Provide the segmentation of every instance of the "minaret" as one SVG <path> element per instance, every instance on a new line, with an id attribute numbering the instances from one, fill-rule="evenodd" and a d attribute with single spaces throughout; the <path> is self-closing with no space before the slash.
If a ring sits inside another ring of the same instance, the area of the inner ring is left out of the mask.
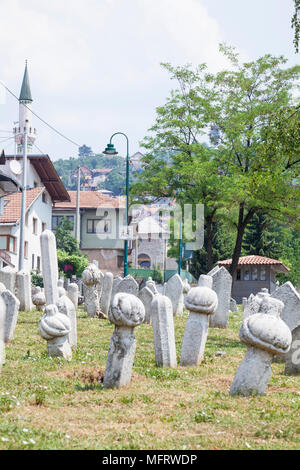
<path id="1" fill-rule="evenodd" d="M 36 129 L 32 127 L 32 112 L 31 114 L 32 99 L 29 81 L 28 68 L 26 59 L 26 62 L 22 85 L 19 100 L 19 121 L 18 126 L 14 128 L 15 139 L 17 150 L 17 154 L 23 154 L 24 135 L 25 125 L 27 128 L 27 151 L 29 154 L 32 153 L 32 148 L 36 138 Z"/>

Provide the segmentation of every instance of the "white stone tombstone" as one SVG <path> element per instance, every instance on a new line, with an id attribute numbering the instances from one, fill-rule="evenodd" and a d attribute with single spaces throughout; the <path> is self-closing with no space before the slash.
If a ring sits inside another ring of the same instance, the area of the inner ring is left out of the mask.
<path id="1" fill-rule="evenodd" d="M 36 293 L 32 296 L 32 302 L 35 306 L 38 311 L 41 311 L 45 305 L 46 303 L 44 292 L 40 291 Z"/>
<path id="2" fill-rule="evenodd" d="M 58 264 L 57 260 L 56 239 L 54 234 L 52 231 L 45 229 L 40 236 L 41 252 L 42 266 L 42 270 L 44 285 L 44 290 L 46 301 L 46 305 L 55 304 L 58 300 Z"/>
<path id="3" fill-rule="evenodd" d="M 112 290 L 113 286 L 113 274 L 110 272 L 106 272 L 103 278 L 103 282 L 102 293 L 100 301 L 100 311 L 105 319 L 106 318 L 107 318 L 109 311 L 111 303 Z"/>
<path id="4" fill-rule="evenodd" d="M 78 301 L 79 291 L 78 286 L 75 282 L 69 284 L 68 292 L 67 294 L 71 301 L 72 301 L 75 308 L 76 310 L 78 306 Z"/>
<path id="5" fill-rule="evenodd" d="M 279 287 L 272 293 L 271 297 L 281 300 L 284 304 L 283 311 L 281 317 L 283 321 L 287 324 L 291 331 L 292 331 L 300 325 L 300 296 L 296 290 L 293 286 L 291 282 L 287 282 Z"/>
<path id="6" fill-rule="evenodd" d="M 56 305 L 58 309 L 59 313 L 61 313 L 67 315 L 70 321 L 70 331 L 68 336 L 70 345 L 73 350 L 76 349 L 77 343 L 77 323 L 76 312 L 75 307 L 73 303 L 67 295 L 65 295 L 60 297 Z"/>
<path id="7" fill-rule="evenodd" d="M 2 364 L 4 363 L 5 359 L 5 328 L 6 310 L 6 306 L 1 296 L 0 297 L 0 374 L 1 372 Z"/>
<path id="8" fill-rule="evenodd" d="M 300 373 L 300 324 L 299 326 L 295 328 L 292 332 L 292 342 L 290 350 L 285 356 L 286 365 L 285 366 L 285 374 L 288 375 L 299 375 Z"/>
<path id="9" fill-rule="evenodd" d="M 297 357 L 297 352 L 298 330 L 297 330 L 300 325 L 300 296 L 294 287 L 291 282 L 287 282 L 279 287 L 272 293 L 271 297 L 280 300 L 284 303 L 284 307 L 281 316 L 282 320 L 287 324 L 292 333 L 292 343 L 291 348 L 287 355 L 280 358 L 276 357 L 277 361 L 279 359 L 286 361 L 286 366 L 285 373 L 289 374 L 298 373 L 297 368 L 299 371 L 299 365 L 293 363 L 293 358 Z"/>
<path id="10" fill-rule="evenodd" d="M 131 294 L 137 296 L 139 291 L 139 285 L 131 275 L 127 275 L 118 285 L 116 291 L 116 293 L 122 293 L 120 292 Z"/>
<path id="11" fill-rule="evenodd" d="M 104 275 L 100 269 L 99 272 L 99 284 L 98 282 L 97 287 L 99 300 L 99 304 L 100 306 L 102 292 L 103 288 Z"/>
<path id="12" fill-rule="evenodd" d="M 8 290 L 2 292 L 1 296 L 6 306 L 5 329 L 5 343 L 10 343 L 13 339 L 18 317 L 18 313 L 20 304 L 19 300 Z"/>
<path id="13" fill-rule="evenodd" d="M 47 341 L 47 351 L 49 356 L 57 357 L 62 357 L 67 360 L 72 360 L 72 352 L 69 341 L 69 335 L 71 327 L 70 320 L 67 315 L 59 312 L 56 305 L 46 305 L 45 312 L 39 323 L 39 333 L 41 337 Z"/>
<path id="14" fill-rule="evenodd" d="M 154 295 L 157 295 L 159 293 L 156 286 L 155 281 L 154 282 L 150 276 L 146 282 L 146 287 L 147 287 L 152 291 Z"/>
<path id="15" fill-rule="evenodd" d="M 177 364 L 174 327 L 173 310 L 172 303 L 169 297 L 158 294 L 154 296 L 151 307 L 152 312 L 151 316 L 154 342 L 156 366 L 176 368 Z"/>
<path id="16" fill-rule="evenodd" d="M 8 290 L 15 295 L 16 285 L 16 276 L 17 272 L 16 269 L 9 266 L 3 267 L 5 268 L 0 269 L 0 282 L 4 284 L 7 290 Z"/>
<path id="17" fill-rule="evenodd" d="M 271 365 L 274 354 L 275 355 L 288 353 L 291 345 L 292 337 L 289 327 L 279 318 L 284 306 L 281 301 L 267 296 L 261 301 L 259 312 L 249 316 L 243 321 L 240 331 L 240 338 L 243 343 L 247 345 L 247 349 L 246 354 L 239 367 L 235 375 L 230 391 L 230 395 L 241 395 L 245 396 L 254 395 L 260 395 L 265 393 L 271 374 Z"/>
<path id="18" fill-rule="evenodd" d="M 117 276 L 117 277 L 113 279 L 113 284 L 111 296 L 111 303 L 112 303 L 114 296 L 117 292 L 117 289 L 119 285 L 123 278 L 121 276 Z"/>
<path id="19" fill-rule="evenodd" d="M 183 304 L 184 300 L 183 291 L 183 283 L 179 275 L 177 274 L 176 274 L 173 276 L 167 281 L 165 289 L 165 295 L 170 298 L 172 304 L 173 310 L 173 315 L 174 317 L 183 315 Z"/>
<path id="20" fill-rule="evenodd" d="M 23 311 L 31 311 L 32 309 L 31 292 L 31 276 L 29 272 L 23 271 L 19 271 L 16 275 L 16 295 L 20 302 L 20 310 Z"/>
<path id="21" fill-rule="evenodd" d="M 202 362 L 204 355 L 206 342 L 208 333 L 209 323 L 208 317 L 214 313 L 218 305 L 218 298 L 216 293 L 212 288 L 213 280 L 211 276 L 207 275 L 201 275 L 197 287 L 191 288 L 186 297 L 185 304 L 190 313 L 186 325 L 181 353 L 180 365 L 185 366 L 195 366 Z"/>
<path id="22" fill-rule="evenodd" d="M 103 383 L 104 388 L 117 388 L 129 385 L 131 378 L 136 346 L 136 340 L 134 336 L 134 328 L 144 321 L 145 313 L 144 307 L 141 301 L 135 296 L 131 294 L 121 293 L 117 293 L 114 297 L 111 308 L 109 312 L 109 320 L 115 324 L 115 329 L 111 338 Z"/>
<path id="23" fill-rule="evenodd" d="M 87 312 L 89 317 L 100 317 L 100 310 L 98 290 L 98 284 L 100 281 L 100 272 L 98 268 L 91 262 L 84 270 L 82 274 L 82 279 L 84 286 L 84 296 L 85 308 Z"/>
<path id="24" fill-rule="evenodd" d="M 213 284 L 212 288 L 216 293 L 218 297 L 218 305 L 216 310 L 209 318 L 209 326 L 215 328 L 227 328 L 230 306 L 231 293 L 232 285 L 232 277 L 226 268 L 222 267 L 216 267 L 207 274 L 213 278 Z"/>
<path id="25" fill-rule="evenodd" d="M 255 295 L 254 294 L 250 294 L 249 298 L 248 298 L 244 308 L 243 315 L 243 320 L 252 315 L 258 313 L 260 306 L 262 302 L 265 297 L 270 297 L 270 294 L 268 293 L 268 289 L 263 288 L 262 290 Z"/>
<path id="26" fill-rule="evenodd" d="M 144 323 L 151 323 L 151 315 L 152 309 L 151 311 L 151 306 L 154 296 L 153 292 L 147 287 L 145 286 L 144 288 L 139 291 L 138 297 L 142 302 L 145 308 L 145 318 Z"/>

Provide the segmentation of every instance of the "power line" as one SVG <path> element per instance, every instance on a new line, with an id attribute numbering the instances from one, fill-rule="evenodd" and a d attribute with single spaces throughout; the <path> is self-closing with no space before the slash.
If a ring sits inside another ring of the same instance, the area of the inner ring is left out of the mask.
<path id="1" fill-rule="evenodd" d="M 29 108 L 25 103 L 22 103 L 26 108 L 42 122 L 59 135 L 73 144 L 78 147 L 80 147 L 80 145 L 74 141 L 63 134 L 51 125 L 48 123 L 36 113 Z M 19 103 L 19 99 L 1 80 L 0 83 Z"/>

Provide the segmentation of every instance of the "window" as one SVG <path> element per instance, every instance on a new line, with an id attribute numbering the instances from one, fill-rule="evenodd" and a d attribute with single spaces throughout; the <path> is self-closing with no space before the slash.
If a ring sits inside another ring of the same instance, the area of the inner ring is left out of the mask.
<path id="1" fill-rule="evenodd" d="M 253 269 L 252 267 L 252 280 L 254 281 L 258 280 L 258 269 L 254 267 Z"/>
<path id="2" fill-rule="evenodd" d="M 92 219 L 88 219 L 87 222 L 87 233 L 110 233 L 111 231 L 111 222 L 110 220 Z"/>
<path id="3" fill-rule="evenodd" d="M 33 270 L 35 266 L 34 265 L 35 260 L 35 256 L 36 255 L 32 254 L 32 268 Z"/>
<path id="4" fill-rule="evenodd" d="M 26 240 L 24 243 L 24 256 L 27 260 L 28 256 L 28 243 Z"/>
<path id="5" fill-rule="evenodd" d="M 69 220 L 72 224 L 72 230 L 74 227 L 74 216 L 66 216 L 61 215 L 57 216 L 52 216 L 52 230 L 55 230 L 58 225 L 59 225 L 63 218 L 65 218 Z"/>
<path id="6" fill-rule="evenodd" d="M 260 274 L 260 280 L 261 280 L 265 281 L 266 279 L 266 269 L 263 267 L 261 267 Z"/>
<path id="7" fill-rule="evenodd" d="M 244 280 L 250 280 L 250 273 L 249 269 L 246 269 L 244 272 Z"/>
<path id="8" fill-rule="evenodd" d="M 7 249 L 7 236 L 0 236 L 0 249 L 5 250 Z"/>
<path id="9" fill-rule="evenodd" d="M 42 233 L 45 229 L 46 231 L 47 226 L 45 222 L 42 222 Z"/>
<path id="10" fill-rule="evenodd" d="M 9 252 L 16 253 L 16 244 L 17 240 L 15 237 L 8 235 L 0 235 L 0 249 L 5 250 Z"/>
<path id="11" fill-rule="evenodd" d="M 41 257 L 37 256 L 37 268 L 40 272 L 40 258 Z"/>
<path id="12" fill-rule="evenodd" d="M 241 280 L 241 270 L 239 269 L 237 269 L 236 276 L 236 280 Z"/>
<path id="13" fill-rule="evenodd" d="M 43 192 L 42 197 L 42 201 L 43 203 L 47 203 L 47 198 L 45 192 Z"/>
<path id="14" fill-rule="evenodd" d="M 37 218 L 33 218 L 33 234 L 37 234 Z"/>

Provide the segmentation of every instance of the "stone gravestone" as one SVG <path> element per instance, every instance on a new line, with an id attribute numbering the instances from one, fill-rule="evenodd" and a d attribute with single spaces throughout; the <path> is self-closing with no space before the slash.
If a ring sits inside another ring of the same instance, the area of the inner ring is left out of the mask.
<path id="1" fill-rule="evenodd" d="M 31 311 L 32 309 L 31 294 L 31 276 L 29 272 L 23 271 L 19 271 L 16 275 L 16 295 L 20 302 L 20 310 L 23 311 Z"/>
<path id="2" fill-rule="evenodd" d="M 103 384 L 104 388 L 111 388 L 129 385 L 131 378 L 136 346 L 136 340 L 134 336 L 134 328 L 144 321 L 145 313 L 144 307 L 141 301 L 135 296 L 131 294 L 121 293 L 117 293 L 114 297 L 111 308 L 109 312 L 109 320 L 115 324 L 115 329 L 110 342 Z"/>
<path id="3" fill-rule="evenodd" d="M 5 268 L 0 269 L 0 282 L 4 284 L 7 290 L 8 290 L 13 294 L 15 295 L 16 283 L 16 277 L 17 271 L 13 268 L 9 266 L 3 267 Z"/>
<path id="4" fill-rule="evenodd" d="M 99 283 L 97 285 L 99 301 L 99 306 L 100 304 L 101 298 L 103 286 L 104 275 L 100 269 L 99 271 Z"/>
<path id="5" fill-rule="evenodd" d="M 117 288 L 116 293 L 126 293 L 131 294 L 137 296 L 139 291 L 139 285 L 131 275 L 129 275 L 122 279 L 122 281 L 118 284 Z"/>
<path id="6" fill-rule="evenodd" d="M 213 281 L 212 277 L 208 275 L 201 275 L 197 287 L 191 288 L 186 297 L 185 304 L 190 313 L 186 325 L 181 353 L 180 365 L 185 366 L 196 366 L 203 360 L 208 332 L 209 324 L 208 316 L 213 314 L 218 306 L 218 298 L 216 292 L 212 289 Z"/>
<path id="7" fill-rule="evenodd" d="M 240 331 L 240 338 L 243 343 L 247 345 L 247 349 L 246 354 L 239 367 L 234 378 L 230 391 L 230 395 L 242 395 L 246 396 L 253 395 L 260 395 L 265 393 L 271 374 L 271 364 L 274 355 L 283 354 L 289 351 L 292 339 L 291 333 L 289 328 L 280 317 L 284 306 L 280 300 L 265 296 L 260 305 L 259 312 L 249 316 L 243 321 Z"/>
<path id="8" fill-rule="evenodd" d="M 209 326 L 216 328 L 227 328 L 230 306 L 231 293 L 232 285 L 232 277 L 226 268 L 222 267 L 216 267 L 207 274 L 212 277 L 213 281 L 212 289 L 217 293 L 218 299 L 218 305 L 215 312 L 209 317 Z"/>
<path id="9" fill-rule="evenodd" d="M 292 331 L 292 342 L 290 351 L 285 355 L 286 364 L 285 367 L 285 374 L 287 375 L 291 374 L 295 375 L 300 374 L 300 325 Z"/>
<path id="10" fill-rule="evenodd" d="M 78 285 L 75 283 L 70 283 L 69 286 L 67 296 L 68 294 L 68 296 L 72 302 L 76 310 L 78 306 L 78 302 L 79 292 Z"/>
<path id="11" fill-rule="evenodd" d="M 283 359 L 286 361 L 286 365 L 285 372 L 287 374 L 299 373 L 300 366 L 297 363 L 293 364 L 293 360 L 297 362 L 297 356 L 299 337 L 300 315 L 300 296 L 294 287 L 291 282 L 287 282 L 279 287 L 273 292 L 271 297 L 281 300 L 284 304 L 283 311 L 281 317 L 283 321 L 287 324 L 292 333 L 292 342 L 291 349 Z"/>
<path id="12" fill-rule="evenodd" d="M 45 229 L 40 236 L 41 250 L 42 266 L 42 270 L 44 285 L 44 292 L 46 301 L 46 305 L 56 304 L 59 298 L 58 293 L 58 265 L 57 261 L 56 240 L 54 233 L 52 231 Z"/>
<path id="13" fill-rule="evenodd" d="M 54 356 L 62 357 L 67 360 L 72 360 L 72 352 L 69 341 L 69 335 L 71 327 L 70 320 L 67 315 L 59 312 L 56 305 L 46 305 L 45 312 L 39 323 L 39 333 L 41 337 L 47 341 L 47 351 L 49 356 Z"/>
<path id="14" fill-rule="evenodd" d="M 183 283 L 179 275 L 177 274 L 176 274 L 173 276 L 167 281 L 166 286 L 165 295 L 170 298 L 172 304 L 174 317 L 183 315 L 183 303 L 184 299 L 183 292 Z"/>
<path id="15" fill-rule="evenodd" d="M 173 309 L 171 301 L 169 297 L 158 294 L 154 296 L 151 307 L 152 313 L 151 317 L 152 319 L 152 324 L 154 343 L 156 365 L 166 367 L 176 368 L 177 364 L 174 327 L 173 313 Z"/>
<path id="16" fill-rule="evenodd" d="M 10 343 L 13 339 L 18 317 L 18 313 L 20 304 L 19 300 L 8 290 L 2 292 L 1 296 L 6 306 L 5 328 L 4 339 L 5 343 Z"/>
<path id="17" fill-rule="evenodd" d="M 113 274 L 110 272 L 106 272 L 103 278 L 103 282 L 102 293 L 100 301 L 100 311 L 105 319 L 106 318 L 107 318 L 109 311 L 111 303 L 112 290 L 113 286 Z"/>
<path id="18" fill-rule="evenodd" d="M 154 295 L 158 294 L 158 291 L 156 286 L 155 281 L 154 282 L 150 276 L 146 282 L 146 287 L 147 287 L 152 291 Z"/>
<path id="19" fill-rule="evenodd" d="M 153 292 L 147 287 L 145 286 L 144 288 L 139 291 L 138 297 L 142 302 L 144 306 L 145 310 L 145 318 L 144 323 L 151 323 L 151 306 L 154 296 Z"/>
<path id="20" fill-rule="evenodd" d="M 249 298 L 248 298 L 244 308 L 243 315 L 243 320 L 250 316 L 251 315 L 258 313 L 261 304 L 263 299 L 270 296 L 269 292 L 268 294 L 268 289 L 264 288 L 262 288 L 260 292 L 258 292 L 255 296 L 254 294 L 250 294 Z"/>
<path id="21" fill-rule="evenodd" d="M 65 295 L 60 297 L 56 305 L 58 309 L 59 313 L 66 314 L 70 321 L 70 331 L 68 337 L 70 345 L 72 349 L 76 349 L 77 343 L 77 325 L 76 312 L 75 307 L 73 303 L 67 295 Z"/>
<path id="22" fill-rule="evenodd" d="M 84 270 L 82 274 L 82 279 L 84 286 L 84 294 L 85 308 L 89 317 L 95 317 L 104 318 L 104 317 L 100 310 L 98 291 L 97 286 L 100 280 L 100 272 L 98 268 L 91 262 Z"/>
<path id="23" fill-rule="evenodd" d="M 112 303 L 114 296 L 117 292 L 118 287 L 123 278 L 121 276 L 117 276 L 117 277 L 113 279 L 113 283 L 111 297 L 111 303 Z"/>
<path id="24" fill-rule="evenodd" d="M 1 372 L 2 364 L 4 363 L 5 359 L 5 328 L 6 310 L 6 306 L 1 296 L 0 297 L 0 374 Z"/>

